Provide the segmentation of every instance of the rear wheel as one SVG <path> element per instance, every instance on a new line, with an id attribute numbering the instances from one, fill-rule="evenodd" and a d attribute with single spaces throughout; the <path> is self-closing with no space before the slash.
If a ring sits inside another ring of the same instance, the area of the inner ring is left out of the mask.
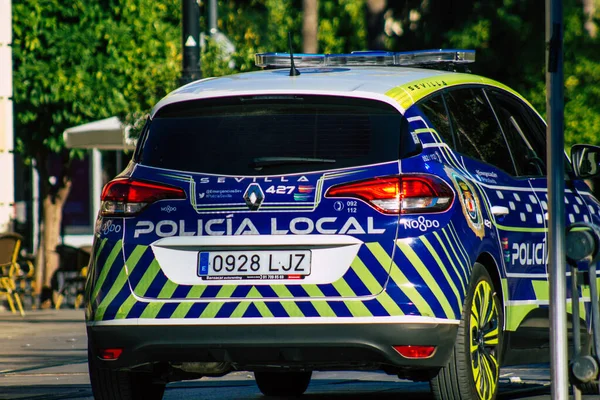
<path id="1" fill-rule="evenodd" d="M 287 372 L 254 372 L 256 382 L 259 389 L 265 396 L 298 396 L 303 394 L 306 390 L 311 380 L 312 372 Z"/>
<path id="2" fill-rule="evenodd" d="M 449 361 L 430 382 L 431 389 L 436 399 L 453 400 L 493 400 L 497 395 L 500 363 L 500 353 L 502 342 L 503 309 L 489 274 L 483 265 L 476 263 L 473 269 L 470 287 L 465 303 L 456 341 Z"/>
<path id="3" fill-rule="evenodd" d="M 166 385 L 163 383 L 153 383 L 151 374 L 135 373 L 128 371 L 115 371 L 108 369 L 100 369 L 94 357 L 88 350 L 88 360 L 89 372 L 93 395 L 95 400 L 162 400 Z"/>

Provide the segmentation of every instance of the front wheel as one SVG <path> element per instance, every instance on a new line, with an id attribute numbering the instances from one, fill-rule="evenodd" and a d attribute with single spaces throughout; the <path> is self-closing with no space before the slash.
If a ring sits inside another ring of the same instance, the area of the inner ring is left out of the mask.
<path id="1" fill-rule="evenodd" d="M 501 302 L 489 274 L 483 265 L 475 263 L 472 274 L 470 287 L 466 298 L 454 348 L 449 361 L 430 382 L 431 389 L 435 399 L 454 400 L 493 400 L 497 394 L 502 340 L 503 310 Z"/>
<path id="2" fill-rule="evenodd" d="M 262 372 L 258 371 L 254 373 L 256 382 L 259 389 L 265 396 L 276 396 L 280 397 L 299 396 L 305 392 L 311 380 L 312 372 L 292 372 L 288 371 L 282 372 Z"/>

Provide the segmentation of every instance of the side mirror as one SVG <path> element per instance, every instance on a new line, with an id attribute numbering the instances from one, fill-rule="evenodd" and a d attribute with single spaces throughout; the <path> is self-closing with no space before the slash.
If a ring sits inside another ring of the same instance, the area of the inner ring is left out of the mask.
<path id="1" fill-rule="evenodd" d="M 571 147 L 571 160 L 574 173 L 578 178 L 587 179 L 596 177 L 600 175 L 600 146 L 577 144 Z"/>

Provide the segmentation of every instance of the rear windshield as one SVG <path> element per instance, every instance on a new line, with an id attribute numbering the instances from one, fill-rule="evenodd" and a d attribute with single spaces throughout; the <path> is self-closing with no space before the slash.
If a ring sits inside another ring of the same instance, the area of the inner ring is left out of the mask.
<path id="1" fill-rule="evenodd" d="M 186 171 L 227 175 L 270 175 L 331 169 L 370 164 L 399 159 L 401 137 L 402 115 L 390 105 L 379 101 L 325 96 L 258 96 L 200 100 L 168 105 L 157 112 L 142 140 L 138 161 L 147 166 Z"/>

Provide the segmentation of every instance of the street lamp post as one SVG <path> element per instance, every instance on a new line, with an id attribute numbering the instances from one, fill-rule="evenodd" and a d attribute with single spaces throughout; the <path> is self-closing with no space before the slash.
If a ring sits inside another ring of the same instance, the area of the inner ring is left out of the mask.
<path id="1" fill-rule="evenodd" d="M 552 398 L 556 400 L 568 400 L 568 361 L 567 342 L 566 279 L 565 213 L 564 192 L 565 188 L 564 175 L 564 106 L 563 73 L 563 15 L 562 0 L 546 0 L 546 16 L 547 70 L 546 74 L 548 129 L 547 166 L 549 210 L 548 230 L 550 305 L 550 317 Z"/>
<path id="2" fill-rule="evenodd" d="M 200 47 L 199 6 L 196 0 L 182 0 L 182 22 L 183 68 L 181 79 L 181 85 L 200 79 L 202 76 L 200 64 Z"/>

